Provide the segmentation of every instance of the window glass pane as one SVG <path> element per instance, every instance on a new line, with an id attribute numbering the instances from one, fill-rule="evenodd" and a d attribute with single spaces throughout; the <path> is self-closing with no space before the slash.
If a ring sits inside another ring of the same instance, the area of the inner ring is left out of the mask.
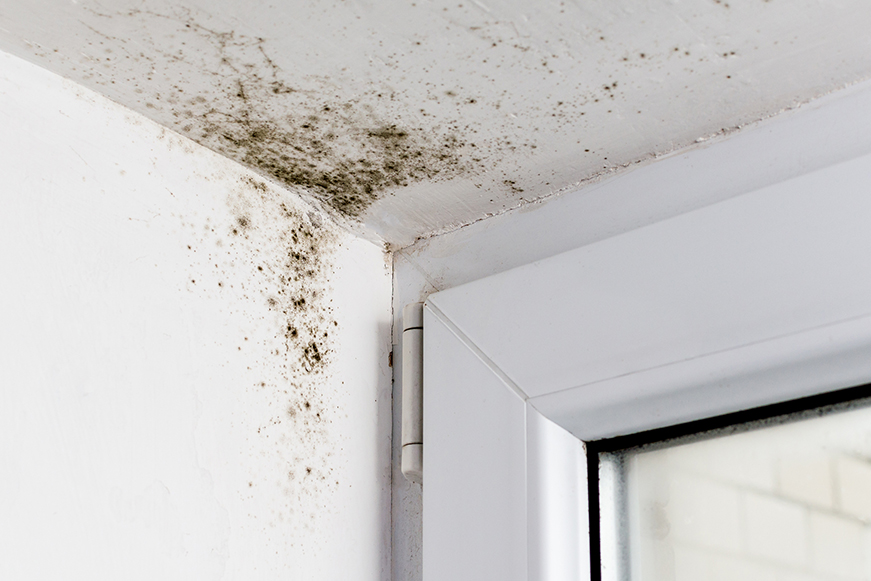
<path id="1" fill-rule="evenodd" d="M 757 580 L 762 581 L 871 580 L 871 407 L 849 410 L 649 451 L 627 452 L 618 456 L 623 478 L 621 486 L 615 488 L 624 517 L 621 577 L 641 581 Z"/>

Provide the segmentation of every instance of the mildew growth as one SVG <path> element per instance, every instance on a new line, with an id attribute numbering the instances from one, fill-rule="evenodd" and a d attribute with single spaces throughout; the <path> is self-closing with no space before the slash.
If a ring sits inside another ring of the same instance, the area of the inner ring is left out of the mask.
<path id="1" fill-rule="evenodd" d="M 718 129 L 752 122 L 863 77 L 864 49 L 856 39 L 864 38 L 853 9 L 839 12 L 813 2 L 734 2 L 727 0 L 644 6 L 628 12 L 613 3 L 542 2 L 532 14 L 524 3 L 407 3 L 313 2 L 250 9 L 185 1 L 107 2 L 83 0 L 65 17 L 31 27 L 26 51 L 63 76 L 76 80 L 306 196 L 337 217 L 360 220 L 349 229 L 383 238 L 394 248 L 528 203 L 573 190 L 629 164 L 668 153 Z M 817 46 L 830 57 L 842 49 L 827 41 L 816 21 L 853 25 L 842 47 L 854 56 L 827 67 L 822 56 L 809 65 L 800 47 Z M 807 90 L 785 93 L 778 72 L 790 68 L 800 72 Z"/>
<path id="2" fill-rule="evenodd" d="M 250 486 L 275 486 L 288 499 L 284 506 L 274 506 L 274 518 L 308 530 L 325 511 L 329 496 L 340 484 L 338 472 L 342 442 L 332 424 L 343 415 L 344 388 L 331 371 L 336 355 L 335 336 L 341 327 L 333 312 L 330 283 L 336 252 L 344 235 L 332 222 L 294 198 L 292 194 L 261 179 L 247 176 L 238 179 L 227 201 L 227 211 L 217 213 L 217 222 L 208 221 L 194 230 L 207 234 L 187 247 L 190 252 L 208 251 L 204 265 L 209 270 L 190 273 L 190 288 L 222 302 L 229 311 L 247 313 L 251 329 L 238 339 L 238 350 L 242 352 L 249 370 L 250 384 L 239 387 L 263 402 L 264 415 L 251 424 L 251 436 L 258 454 L 267 454 L 278 475 L 265 482 L 260 474 L 249 475 Z"/>
<path id="3" fill-rule="evenodd" d="M 422 129 L 407 129 L 385 124 L 376 119 L 359 118 L 355 105 L 323 105 L 320 110 L 301 117 L 291 117 L 281 126 L 267 119 L 258 118 L 254 111 L 261 108 L 251 104 L 250 90 L 239 92 L 243 111 L 229 114 L 212 110 L 193 114 L 204 120 L 201 140 L 213 143 L 216 149 L 255 168 L 288 186 L 304 189 L 341 215 L 354 218 L 362 215 L 372 202 L 395 189 L 415 182 L 456 176 L 468 168 L 460 161 L 459 152 L 465 145 L 454 136 L 446 136 L 433 144 Z"/>
<path id="4" fill-rule="evenodd" d="M 148 115 L 204 145 L 311 199 L 338 219 L 363 220 L 372 202 L 419 183 L 433 184 L 433 192 L 451 192 L 450 198 L 464 195 L 471 207 L 491 213 L 542 196 L 533 183 L 543 181 L 546 188 L 560 181 L 551 169 L 531 176 L 510 160 L 563 156 L 574 147 L 578 126 L 586 127 L 586 115 L 599 109 L 612 113 L 612 102 L 625 100 L 624 85 L 608 73 L 607 84 L 576 81 L 572 86 L 562 81 L 572 50 L 516 40 L 516 29 L 488 16 L 472 32 L 489 46 L 472 76 L 494 82 L 515 77 L 520 85 L 540 87 L 540 95 L 519 94 L 498 84 L 491 88 L 459 79 L 452 67 L 431 56 L 434 49 L 423 34 L 410 53 L 374 51 L 368 65 L 337 67 L 336 56 L 344 63 L 351 55 L 325 50 L 327 67 L 312 67 L 325 47 L 314 41 L 311 52 L 288 50 L 288 41 L 242 34 L 202 9 L 154 4 L 147 9 L 96 13 L 93 29 L 113 50 L 112 71 L 122 62 Z M 415 71 L 394 69 L 395 60 L 421 64 Z M 135 45 L 117 31 L 136 26 Z M 366 33 L 366 25 L 353 25 L 355 36 Z M 287 57 L 292 54 L 300 54 L 299 69 Z M 349 6 L 336 9 L 339 16 L 357 9 Z M 491 190 L 488 203 L 476 191 Z M 599 167 L 599 159 L 588 159 L 583 163 Z M 454 194 L 455 183 L 468 193 Z"/>
<path id="5" fill-rule="evenodd" d="M 341 92 L 326 78 L 307 75 L 292 81 L 267 53 L 264 39 L 217 28 L 220 24 L 208 25 L 208 15 L 193 16 L 191 11 L 180 7 L 167 14 L 139 9 L 123 12 L 98 14 L 110 21 L 129 20 L 147 32 L 143 36 L 149 50 L 131 53 L 132 59 L 149 61 L 151 69 L 142 80 L 149 94 L 156 87 L 172 86 L 172 90 L 150 94 L 144 108 L 171 114 L 170 125 L 192 139 L 246 165 L 290 188 L 315 198 L 329 210 L 345 218 L 359 218 L 374 201 L 402 187 L 419 181 L 450 179 L 472 170 L 463 153 L 469 147 L 450 126 L 444 130 L 388 117 L 374 113 L 377 104 L 390 96 L 390 91 L 371 89 L 364 94 L 341 96 Z M 185 81 L 193 69 L 210 81 L 206 86 Z M 182 49 L 169 51 L 160 38 L 184 39 L 174 45 Z M 109 42 L 127 44 L 124 39 L 94 30 Z"/>
<path id="6" fill-rule="evenodd" d="M 256 259 L 251 272 L 259 287 L 263 302 L 276 317 L 277 330 L 276 336 L 282 339 L 284 347 L 282 357 L 287 362 L 282 375 L 285 380 L 292 381 L 302 375 L 309 376 L 323 374 L 332 356 L 331 334 L 339 324 L 332 317 L 328 296 L 331 259 L 338 237 L 335 227 L 322 220 L 313 212 L 303 212 L 291 205 L 290 200 L 282 200 L 265 182 L 252 178 L 243 178 L 239 189 L 229 201 L 234 218 L 229 232 L 231 246 L 241 246 Z"/>

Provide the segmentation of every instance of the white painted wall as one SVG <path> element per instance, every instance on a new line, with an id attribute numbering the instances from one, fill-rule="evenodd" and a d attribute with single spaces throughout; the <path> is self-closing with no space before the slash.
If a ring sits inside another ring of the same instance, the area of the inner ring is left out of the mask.
<path id="1" fill-rule="evenodd" d="M 239 166 L 57 76 L 0 53 L 0 197 L 0 508 L 0 579 L 385 579 L 389 573 L 390 449 L 390 271 L 380 248 L 340 231 L 288 193 L 264 183 Z M 322 361 L 303 348 L 317 342 Z"/>

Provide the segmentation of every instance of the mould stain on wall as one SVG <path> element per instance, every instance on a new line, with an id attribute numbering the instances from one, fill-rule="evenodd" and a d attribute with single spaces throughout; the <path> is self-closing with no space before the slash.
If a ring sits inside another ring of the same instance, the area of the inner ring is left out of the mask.
<path id="1" fill-rule="evenodd" d="M 230 348 L 238 351 L 248 367 L 249 380 L 244 397 L 262 401 L 263 416 L 249 420 L 250 453 L 268 455 L 268 466 L 277 467 L 272 477 L 251 473 L 244 494 L 255 497 L 263 486 L 281 492 L 286 500 L 283 507 L 274 507 L 274 524 L 309 530 L 330 511 L 329 497 L 341 483 L 343 441 L 333 424 L 343 415 L 344 387 L 331 370 L 337 356 L 335 336 L 341 327 L 332 307 L 330 281 L 336 251 L 341 247 L 343 233 L 333 223 L 283 189 L 250 175 L 238 178 L 217 177 L 235 181 L 224 208 L 210 213 L 209 219 L 185 222 L 192 235 L 188 251 L 195 255 L 199 270 L 191 273 L 187 287 L 209 300 L 218 300 L 227 310 L 247 313 L 249 330 Z"/>

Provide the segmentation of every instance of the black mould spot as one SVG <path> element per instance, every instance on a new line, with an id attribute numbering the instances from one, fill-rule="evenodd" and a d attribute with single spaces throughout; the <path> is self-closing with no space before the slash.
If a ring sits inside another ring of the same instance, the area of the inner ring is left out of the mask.
<path id="1" fill-rule="evenodd" d="M 225 212 L 208 216 L 201 225 L 188 224 L 189 217 L 181 217 L 183 227 L 197 237 L 189 256 L 200 269 L 185 276 L 189 291 L 225 302 L 228 310 L 249 317 L 249 325 L 227 347 L 250 371 L 248 388 L 256 398 L 262 398 L 264 414 L 251 429 L 252 439 L 256 438 L 259 453 L 271 455 L 271 460 L 289 476 L 279 482 L 258 482 L 258 486 L 278 486 L 286 496 L 290 515 L 304 498 L 315 499 L 331 492 L 337 460 L 332 456 L 340 445 L 332 424 L 345 415 L 332 369 L 337 347 L 335 328 L 339 325 L 332 308 L 330 285 L 336 253 L 345 234 L 335 223 L 298 200 L 294 194 L 251 174 L 227 182 L 230 191 Z M 373 139 L 406 139 L 401 129 L 384 124 L 372 127 Z M 217 240 L 217 235 L 234 229 L 238 235 Z M 299 478 L 308 473 L 318 478 Z M 312 472 L 300 472 L 307 466 Z"/>
<path id="2" fill-rule="evenodd" d="M 338 324 L 331 315 L 332 308 L 326 297 L 331 270 L 331 258 L 337 242 L 337 229 L 313 212 L 296 210 L 284 192 L 258 179 L 245 177 L 241 181 L 239 190 L 229 203 L 234 213 L 234 228 L 246 236 L 234 238 L 233 246 L 243 248 L 253 258 L 247 261 L 269 309 L 280 319 L 280 335 L 284 350 L 273 354 L 283 356 L 287 363 L 282 372 L 287 383 L 298 380 L 300 376 L 322 376 L 327 370 L 333 354 L 332 338 L 326 328 Z M 404 132 L 392 126 L 373 129 L 380 139 L 405 139 Z"/>
<path id="3" fill-rule="evenodd" d="M 512 192 L 516 194 L 523 193 L 524 190 L 516 185 L 516 181 L 507 179 L 503 181 L 503 184 L 507 186 Z"/>
<path id="4" fill-rule="evenodd" d="M 249 116 L 240 116 L 223 122 L 221 128 L 214 127 L 210 130 L 221 138 L 221 149 L 268 174 L 283 184 L 304 189 L 344 216 L 354 218 L 361 216 L 371 203 L 389 191 L 423 180 L 454 176 L 465 170 L 458 154 L 464 145 L 456 137 L 448 136 L 435 143 L 421 130 L 399 128 L 395 125 L 355 126 L 355 121 L 341 111 L 318 123 L 300 123 L 295 126 L 292 120 L 282 126 L 268 120 L 252 121 Z"/>

